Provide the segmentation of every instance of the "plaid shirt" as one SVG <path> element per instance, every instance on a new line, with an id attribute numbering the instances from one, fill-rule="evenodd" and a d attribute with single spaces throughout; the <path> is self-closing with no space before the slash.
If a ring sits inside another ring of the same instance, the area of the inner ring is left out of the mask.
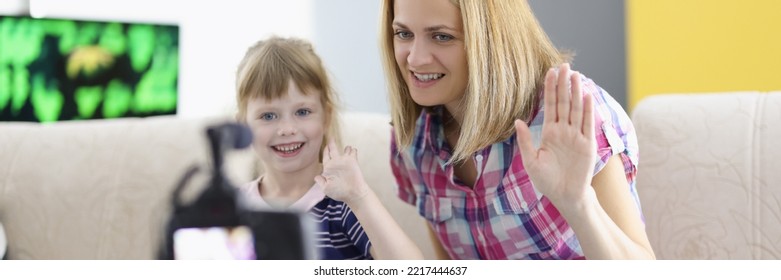
<path id="1" fill-rule="evenodd" d="M 452 150 L 445 140 L 441 116 L 443 108 L 439 106 L 428 112 L 424 110 L 417 121 L 413 140 L 410 146 L 400 151 L 393 136 L 391 146 L 391 166 L 398 185 L 398 195 L 402 200 L 415 206 L 420 214 L 430 223 L 445 249 L 452 259 L 583 259 L 582 249 L 573 231 L 551 202 L 534 188 L 523 166 L 515 135 L 478 151 L 472 157 L 477 168 L 477 178 L 473 189 L 465 185 L 455 176 L 453 166 L 446 164 L 452 154 Z M 584 77 L 582 89 L 593 94 L 595 103 L 595 126 L 598 150 L 594 174 L 603 168 L 613 154 L 621 154 L 630 191 L 639 210 L 640 204 L 635 187 L 635 178 L 638 159 L 638 148 L 636 136 L 631 120 L 617 102 L 591 80 Z M 541 107 L 529 125 L 535 145 L 539 145 L 544 113 Z"/>

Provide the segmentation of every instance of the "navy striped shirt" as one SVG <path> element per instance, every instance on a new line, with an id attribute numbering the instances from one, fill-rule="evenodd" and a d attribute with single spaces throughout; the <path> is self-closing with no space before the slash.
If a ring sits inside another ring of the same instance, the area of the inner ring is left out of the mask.
<path id="1" fill-rule="evenodd" d="M 369 252 L 371 244 L 360 223 L 352 211 L 345 203 L 326 197 L 308 212 L 317 225 L 317 231 L 315 235 L 315 242 L 320 259 L 333 260 L 350 260 L 373 259 Z"/>
<path id="2" fill-rule="evenodd" d="M 296 211 L 307 212 L 314 223 L 313 227 L 316 231 L 313 236 L 318 259 L 329 260 L 350 260 L 373 259 L 370 253 L 371 244 L 360 223 L 350 208 L 344 203 L 325 196 L 320 185 L 316 184 L 297 201 L 287 207 L 287 209 Z M 244 185 L 242 189 L 248 202 L 259 208 L 274 208 L 264 200 L 260 194 L 258 187 L 262 176 L 257 179 Z"/>

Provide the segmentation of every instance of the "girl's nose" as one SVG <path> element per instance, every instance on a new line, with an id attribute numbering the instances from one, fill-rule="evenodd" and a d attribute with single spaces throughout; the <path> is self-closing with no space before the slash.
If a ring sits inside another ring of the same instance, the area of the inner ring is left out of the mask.
<path id="1" fill-rule="evenodd" d="M 283 127 L 278 130 L 278 136 L 291 136 L 296 134 L 297 132 L 297 130 L 293 127 Z"/>

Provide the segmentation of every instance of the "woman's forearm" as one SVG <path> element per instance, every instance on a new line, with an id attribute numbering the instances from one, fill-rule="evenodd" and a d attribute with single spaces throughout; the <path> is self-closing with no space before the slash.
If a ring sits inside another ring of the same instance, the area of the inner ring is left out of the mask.
<path id="1" fill-rule="evenodd" d="M 373 191 L 370 192 L 357 201 L 352 201 L 348 204 L 361 224 L 364 230 L 371 242 L 375 259 L 423 259 L 423 255 L 418 247 L 406 234 L 387 210 Z"/>
<path id="2" fill-rule="evenodd" d="M 559 209 L 575 233 L 587 259 L 655 259 L 655 256 L 649 245 L 640 243 L 634 240 L 623 230 L 617 225 L 600 204 L 596 195 L 593 189 L 589 188 L 588 194 L 582 203 L 571 207 L 563 207 Z"/>

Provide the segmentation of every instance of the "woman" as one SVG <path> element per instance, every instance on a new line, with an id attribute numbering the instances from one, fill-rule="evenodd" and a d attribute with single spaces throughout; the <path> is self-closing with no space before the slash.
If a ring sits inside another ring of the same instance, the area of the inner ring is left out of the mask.
<path id="1" fill-rule="evenodd" d="M 571 70 L 539 25 L 525 0 L 384 0 L 381 45 L 389 88 L 393 129 L 391 165 L 398 184 L 398 196 L 416 207 L 428 221 L 440 258 L 473 259 L 654 259 L 654 254 L 645 232 L 635 186 L 638 148 L 631 121 L 618 103 L 589 79 Z"/>

